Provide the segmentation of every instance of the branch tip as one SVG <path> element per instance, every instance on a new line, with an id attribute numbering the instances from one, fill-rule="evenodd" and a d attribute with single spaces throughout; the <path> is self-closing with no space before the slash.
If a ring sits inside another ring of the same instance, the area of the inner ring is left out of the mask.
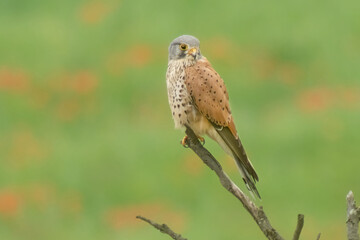
<path id="1" fill-rule="evenodd" d="M 168 235 L 174 239 L 175 240 L 187 240 L 187 239 L 182 237 L 181 235 L 176 233 L 170 229 L 170 227 L 165 224 L 159 224 L 153 221 L 142 216 L 139 215 L 135 217 L 138 219 L 140 219 L 148 223 L 161 232 Z"/>
<path id="2" fill-rule="evenodd" d="M 356 207 L 356 203 L 353 192 L 349 191 L 346 198 L 347 202 L 347 219 L 346 223 L 347 227 L 347 236 L 349 240 L 360 240 L 358 232 L 359 226 L 360 216 L 360 212 L 359 207 Z"/>
<path id="3" fill-rule="evenodd" d="M 316 240 L 320 240 L 321 234 L 320 232 L 317 236 Z"/>
<path id="4" fill-rule="evenodd" d="M 304 223 L 304 215 L 302 214 L 298 214 L 297 223 L 297 225 L 293 236 L 293 240 L 298 240 L 300 236 Z"/>

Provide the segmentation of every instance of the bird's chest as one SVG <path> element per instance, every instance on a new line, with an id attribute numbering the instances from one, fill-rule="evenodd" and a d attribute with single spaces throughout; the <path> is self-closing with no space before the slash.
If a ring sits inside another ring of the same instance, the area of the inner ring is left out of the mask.
<path id="1" fill-rule="evenodd" d="M 191 97 L 186 87 L 185 79 L 186 79 L 185 65 L 181 64 L 169 64 L 168 67 L 166 76 L 167 82 L 168 98 L 173 118 L 175 123 L 175 127 L 178 128 L 182 127 L 186 124 L 190 124 L 192 116 L 196 110 L 193 106 Z"/>

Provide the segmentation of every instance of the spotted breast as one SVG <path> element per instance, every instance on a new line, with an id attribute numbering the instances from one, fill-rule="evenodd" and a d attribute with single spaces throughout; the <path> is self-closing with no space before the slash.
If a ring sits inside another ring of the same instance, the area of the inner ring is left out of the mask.
<path id="1" fill-rule="evenodd" d="M 185 69 L 189 66 L 195 64 L 195 62 L 189 61 L 185 61 L 181 60 L 173 61 L 170 60 L 168 66 L 167 72 L 166 74 L 168 95 L 168 99 L 172 114 L 175 124 L 175 128 L 181 128 L 186 124 L 190 124 L 190 119 L 189 115 L 194 111 L 191 97 L 186 87 L 185 80 L 186 74 Z"/>

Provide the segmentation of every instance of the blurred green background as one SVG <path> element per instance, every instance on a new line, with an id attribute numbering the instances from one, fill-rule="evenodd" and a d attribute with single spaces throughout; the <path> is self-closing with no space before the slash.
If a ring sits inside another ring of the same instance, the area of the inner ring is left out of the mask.
<path id="1" fill-rule="evenodd" d="M 174 129 L 167 101 L 165 78 L 168 45 L 176 37 L 183 34 L 194 35 L 200 39 L 203 53 L 226 81 L 233 113 L 239 134 L 260 177 L 258 187 L 263 199 L 258 205 L 263 205 L 273 226 L 286 238 L 292 237 L 298 212 L 305 214 L 304 239 L 315 239 L 320 231 L 323 239 L 344 239 L 346 235 L 346 194 L 351 189 L 360 203 L 360 129 L 360 2 L 355 0 L 341 1 L 204 1 L 152 1 L 148 0 L 134 1 L 93 0 L 89 1 L 19 1 L 1 0 L 0 8 L 0 239 L 171 239 L 134 217 L 140 214 L 161 223 L 165 222 L 189 239 L 265 239 L 254 221 L 237 200 L 224 190 L 213 173 L 202 164 L 192 151 L 183 148 L 179 143 L 184 134 Z M 234 164 L 210 139 L 205 145 L 218 159 L 241 188 L 245 188 Z"/>

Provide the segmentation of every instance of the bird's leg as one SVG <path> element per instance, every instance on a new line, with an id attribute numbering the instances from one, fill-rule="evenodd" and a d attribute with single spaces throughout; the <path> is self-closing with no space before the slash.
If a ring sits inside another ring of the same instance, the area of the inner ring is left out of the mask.
<path id="1" fill-rule="evenodd" d="M 182 143 L 183 147 L 188 148 L 188 146 L 186 142 L 188 138 L 188 137 L 186 134 L 181 141 L 181 145 Z M 199 136 L 197 136 L 199 140 L 202 144 L 203 146 L 205 143 L 205 139 L 203 137 Z"/>

